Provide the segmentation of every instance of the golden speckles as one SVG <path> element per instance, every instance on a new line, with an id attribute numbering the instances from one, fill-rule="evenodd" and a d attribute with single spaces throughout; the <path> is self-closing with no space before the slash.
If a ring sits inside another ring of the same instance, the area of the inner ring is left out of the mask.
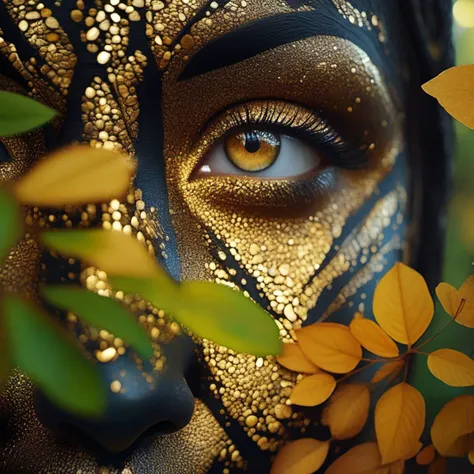
<path id="1" fill-rule="evenodd" d="M 258 418 L 256 416 L 252 415 L 246 418 L 245 422 L 247 426 L 247 427 L 251 428 L 256 426 L 258 422 Z"/>
<path id="2" fill-rule="evenodd" d="M 29 26 L 29 23 L 25 20 L 23 20 L 19 22 L 18 26 L 21 31 L 25 33 Z"/>
<path id="3" fill-rule="evenodd" d="M 86 36 L 87 41 L 94 41 L 98 39 L 100 35 L 100 30 L 96 27 L 92 27 L 87 31 Z"/>
<path id="4" fill-rule="evenodd" d="M 51 43 L 55 43 L 59 41 L 60 40 L 60 36 L 56 33 L 50 33 L 46 36 L 46 40 Z"/>
<path id="5" fill-rule="evenodd" d="M 97 57 L 97 61 L 98 63 L 103 65 L 108 63 L 109 62 L 111 58 L 111 54 L 109 52 L 105 51 L 101 51 L 98 55 Z"/>
<path id="6" fill-rule="evenodd" d="M 71 11 L 71 17 L 74 22 L 79 23 L 83 20 L 83 12 L 80 10 L 79 10 L 76 9 Z"/>
<path id="7" fill-rule="evenodd" d="M 180 42 L 181 45 L 183 49 L 188 50 L 192 49 L 195 43 L 194 39 L 191 35 L 187 34 L 188 35 L 184 35 Z"/>
<path id="8" fill-rule="evenodd" d="M 116 380 L 110 384 L 110 390 L 114 393 L 118 393 L 121 391 L 122 387 L 122 385 L 120 381 Z"/>
<path id="9" fill-rule="evenodd" d="M 117 353 L 116 349 L 112 347 L 110 347 L 102 351 L 98 351 L 96 354 L 97 361 L 98 360 L 103 363 L 107 363 L 111 361 L 116 357 Z"/>
<path id="10" fill-rule="evenodd" d="M 43 8 L 40 13 L 42 18 L 47 18 L 52 16 L 52 11 L 48 8 Z"/>
<path id="11" fill-rule="evenodd" d="M 379 29 L 378 38 L 381 43 L 385 43 L 387 39 L 386 37 L 384 24 L 379 19 L 376 15 L 370 14 L 364 11 L 361 11 L 356 8 L 347 0 L 333 0 L 333 2 L 342 16 L 352 24 L 370 31 L 374 28 Z"/>
<path id="12" fill-rule="evenodd" d="M 53 30 L 59 29 L 60 27 L 58 20 L 54 17 L 52 16 L 48 16 L 45 21 L 45 25 L 49 28 Z"/>
<path id="13" fill-rule="evenodd" d="M 172 322 L 170 325 L 170 329 L 173 334 L 177 336 L 181 334 L 181 330 L 180 326 L 176 322 Z"/>
<path id="14" fill-rule="evenodd" d="M 67 35 L 60 26 L 58 20 L 52 16 L 52 11 L 43 4 L 32 0 L 19 6 L 20 2 L 4 2 L 6 10 L 32 47 L 37 51 L 37 55 L 43 59 L 40 67 L 36 55 L 22 62 L 16 52 L 15 46 L 4 41 L 0 30 L 0 54 L 4 55 L 28 83 L 32 95 L 40 99 L 61 112 L 65 110 L 67 92 L 72 80 L 73 71 L 77 61 L 72 46 Z M 59 123 L 59 119 L 55 119 L 56 125 Z"/>

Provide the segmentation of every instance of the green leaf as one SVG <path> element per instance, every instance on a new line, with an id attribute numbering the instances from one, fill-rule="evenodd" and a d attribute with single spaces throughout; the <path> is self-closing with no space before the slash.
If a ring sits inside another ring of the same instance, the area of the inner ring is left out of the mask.
<path id="1" fill-rule="evenodd" d="M 211 340 L 220 345 L 225 346 L 237 352 L 248 353 L 261 357 L 280 354 L 282 349 L 278 328 L 273 318 L 259 306 L 242 294 L 228 287 L 210 282 L 186 282 L 181 285 L 171 294 L 157 282 L 128 278 L 115 277 L 110 279 L 115 288 L 128 292 L 140 294 L 158 308 L 162 309 L 171 314 L 176 320 L 195 334 L 200 337 Z"/>
<path id="2" fill-rule="evenodd" d="M 7 137 L 27 132 L 43 125 L 51 120 L 56 115 L 56 111 L 28 97 L 5 91 L 0 91 L 0 137 Z"/>
<path id="3" fill-rule="evenodd" d="M 42 293 L 47 300 L 54 305 L 64 310 L 75 312 L 82 319 L 88 323 L 100 329 L 104 329 L 112 333 L 116 336 L 122 339 L 137 351 L 143 358 L 148 359 L 153 356 L 153 347 L 145 329 L 138 323 L 127 309 L 117 301 L 110 298 L 101 296 L 92 292 L 77 286 L 69 285 L 63 285 L 59 286 L 49 286 L 43 289 Z"/>
<path id="4" fill-rule="evenodd" d="M 282 347 L 278 328 L 273 318 L 258 305 L 241 293 L 223 285 L 202 281 L 194 281 L 182 283 L 181 298 L 188 304 L 176 311 L 176 317 L 178 321 L 199 336 L 213 341 L 237 352 L 248 353 L 261 357 L 271 355 L 280 355 Z"/>
<path id="5" fill-rule="evenodd" d="M 0 264 L 7 256 L 10 250 L 16 243 L 20 239 L 22 231 L 22 219 L 20 207 L 16 200 L 4 189 L 0 187 Z"/>
<path id="6" fill-rule="evenodd" d="M 92 416 L 99 416 L 105 408 L 106 388 L 101 379 L 97 368 L 82 353 L 72 337 L 32 304 L 14 295 L 8 295 L 4 297 L 3 306 L 8 341 L 13 364 L 19 366 L 21 370 L 31 377 L 50 399 L 59 406 L 81 415 Z"/>
<path id="7" fill-rule="evenodd" d="M 127 276 L 141 278 L 152 278 L 159 281 L 163 287 L 173 287 L 175 283 L 164 270 L 157 263 L 154 256 L 149 253 L 144 245 L 135 238 L 122 232 L 94 229 L 92 230 L 63 230 L 42 232 L 39 239 L 48 247 L 53 249 L 66 256 L 82 259 L 110 275 Z"/>

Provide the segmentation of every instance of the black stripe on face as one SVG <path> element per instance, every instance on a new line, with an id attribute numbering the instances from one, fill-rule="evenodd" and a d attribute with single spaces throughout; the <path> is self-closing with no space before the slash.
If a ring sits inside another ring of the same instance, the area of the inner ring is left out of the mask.
<path id="1" fill-rule="evenodd" d="M 166 259 L 162 258 L 162 250 L 158 246 L 165 243 L 158 240 L 154 243 L 157 257 L 175 279 L 180 280 L 180 266 L 177 245 L 177 241 L 169 209 L 168 184 L 166 178 L 164 147 L 163 100 L 163 89 L 162 82 L 163 74 L 159 69 L 156 63 L 147 37 L 143 32 L 145 28 L 144 18 L 140 21 L 132 24 L 128 51 L 140 50 L 149 60 L 144 70 L 144 78 L 136 86 L 136 90 L 140 107 L 138 135 L 134 143 L 135 152 L 138 164 L 135 186 L 142 191 L 143 199 L 148 208 L 153 207 L 157 210 L 158 223 L 166 237 Z"/>
<path id="2" fill-rule="evenodd" d="M 179 77 L 180 81 L 192 78 L 221 68 L 230 66 L 282 45 L 310 38 L 318 35 L 333 36 L 349 40 L 365 51 L 378 68 L 382 65 L 377 37 L 374 31 L 365 31 L 360 28 L 350 27 L 347 21 L 341 16 L 331 2 L 326 8 L 308 11 L 285 13 L 257 20 L 234 30 L 208 43 L 191 58 Z"/>

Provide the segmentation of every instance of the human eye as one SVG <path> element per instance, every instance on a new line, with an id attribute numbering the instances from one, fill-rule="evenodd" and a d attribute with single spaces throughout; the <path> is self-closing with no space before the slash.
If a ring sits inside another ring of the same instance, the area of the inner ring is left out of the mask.
<path id="1" fill-rule="evenodd" d="M 196 178 L 233 176 L 261 180 L 310 180 L 332 167 L 338 167 L 350 169 L 364 167 L 367 163 L 367 152 L 359 147 L 354 150 L 326 121 L 313 112 L 300 105 L 278 101 L 272 102 L 258 101 L 239 105 L 226 111 L 212 126 L 215 130 L 209 132 L 216 137 L 216 142 L 199 163 L 192 177 Z"/>
<path id="2" fill-rule="evenodd" d="M 194 191 L 217 204 L 227 205 L 235 203 L 245 207 L 257 207 L 261 209 L 298 207 L 321 203 L 321 199 L 341 185 L 341 174 L 369 167 L 370 149 L 366 146 L 347 140 L 330 125 L 328 121 L 312 110 L 300 104 L 278 100 L 259 100 L 241 103 L 231 107 L 211 120 L 202 133 L 201 157 L 190 176 L 190 184 Z"/>

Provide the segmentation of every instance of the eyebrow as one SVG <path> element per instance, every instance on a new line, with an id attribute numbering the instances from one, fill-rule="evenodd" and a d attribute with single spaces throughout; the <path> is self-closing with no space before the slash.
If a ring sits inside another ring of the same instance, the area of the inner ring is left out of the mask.
<path id="1" fill-rule="evenodd" d="M 286 13 L 276 15 L 253 21 L 207 43 L 191 58 L 179 76 L 178 81 L 190 79 L 212 71 L 233 65 L 280 46 L 317 36 L 331 36 L 349 40 L 365 51 L 376 65 L 381 64 L 380 57 L 380 52 L 374 43 L 378 44 L 377 35 L 372 31 L 366 31 L 349 23 L 339 13 L 335 8 L 328 7 L 327 9 Z"/>

